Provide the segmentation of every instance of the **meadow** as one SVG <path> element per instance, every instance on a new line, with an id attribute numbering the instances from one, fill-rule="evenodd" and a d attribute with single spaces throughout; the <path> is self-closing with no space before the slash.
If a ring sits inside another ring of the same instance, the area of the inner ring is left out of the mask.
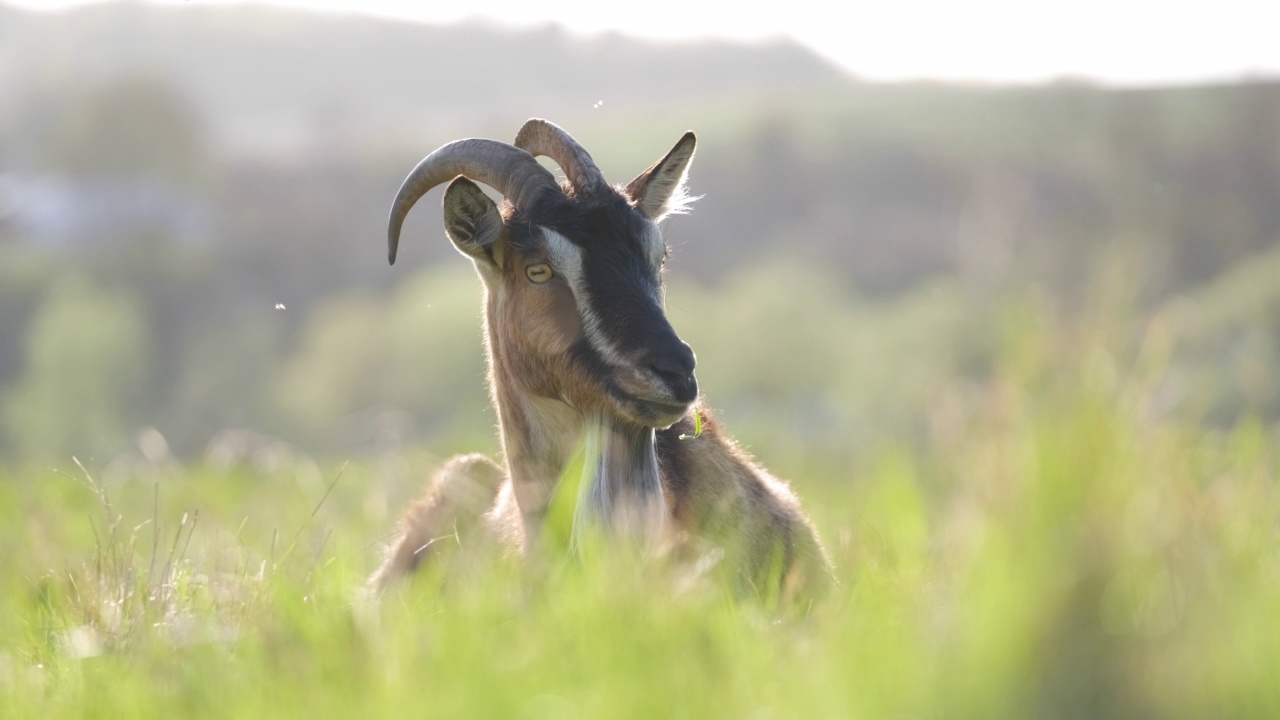
<path id="1" fill-rule="evenodd" d="M 1159 409 L 1172 338 L 1168 318 L 1149 322 L 1130 353 L 1114 348 L 1095 324 L 1055 325 L 1043 317 L 1011 314 L 1001 323 L 1002 349 L 987 381 L 956 385 L 934 404 L 926 437 L 851 458 L 806 447 L 802 434 L 752 437 L 757 457 L 793 481 L 822 532 L 837 567 L 839 587 L 818 603 L 784 604 L 775 597 L 734 595 L 715 579 L 714 553 L 693 567 L 642 561 L 606 544 L 580 558 L 548 552 L 525 564 L 445 553 L 442 564 L 375 604 L 358 593 L 405 502 L 445 452 L 388 454 L 321 465 L 288 451 L 259 453 L 253 462 L 180 465 L 167 457 L 161 438 L 143 438 L 140 452 L 99 465 L 92 460 L 8 468 L 0 485 L 0 717 L 28 717 L 778 717 L 1274 717 L 1280 714 L 1280 628 L 1276 429 L 1248 418 L 1225 427 Z"/>
<path id="2" fill-rule="evenodd" d="M 378 717 L 629 718 L 1280 717 L 1280 203 L 1280 82 L 1264 76 L 1206 85 L 1121 89 L 1068 79 L 1034 87 L 864 82 L 795 44 L 664 43 L 472 24 L 431 26 L 245 5 L 102 3 L 56 13 L 23 12 L 0 3 L 0 98 L 0 173 L 0 718 Z M 698 355 L 698 381 L 724 426 L 801 496 L 829 549 L 839 585 L 813 604 L 730 589 L 713 549 L 689 564 L 647 560 L 598 537 L 577 555 L 552 546 L 519 563 L 444 539 L 441 562 L 375 603 L 361 593 L 404 509 L 439 464 L 456 452 L 498 452 L 484 381 L 479 279 L 442 236 L 436 195 L 411 217 L 400 262 L 385 266 L 386 206 L 422 154 L 460 136 L 509 139 L 529 116 L 545 116 L 575 133 L 613 181 L 630 179 L 691 127 L 700 134 L 689 189 L 705 198 L 663 227 L 671 252 L 666 313 Z"/>

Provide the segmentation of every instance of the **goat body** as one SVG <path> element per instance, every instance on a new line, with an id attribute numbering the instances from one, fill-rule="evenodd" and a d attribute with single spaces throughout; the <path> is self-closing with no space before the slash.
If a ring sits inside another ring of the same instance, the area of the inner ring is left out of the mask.
<path id="1" fill-rule="evenodd" d="M 403 216 L 429 188 L 451 180 L 443 200 L 446 231 L 457 249 L 472 260 L 483 282 L 489 388 L 499 416 L 504 465 L 479 455 L 456 456 L 441 468 L 423 497 L 406 513 L 400 535 L 370 584 L 380 590 L 414 570 L 428 557 L 437 538 L 482 530 L 524 553 L 533 548 L 558 482 L 576 452 L 584 453 L 585 482 L 575 521 L 664 546 L 695 541 L 719 548 L 745 586 L 811 595 L 829 583 L 831 566 L 817 534 L 788 485 L 770 475 L 732 441 L 698 400 L 694 352 L 676 336 L 662 309 L 662 273 L 667 251 L 657 223 L 686 207 L 685 179 L 697 139 L 688 132 L 670 152 L 624 187 L 609 186 L 583 147 L 557 126 L 535 118 L 524 125 L 514 145 L 474 138 L 450 143 L 425 158 L 407 178 L 393 206 L 389 232 L 390 257 L 394 263 Z M 564 169 L 568 179 L 562 186 L 533 158 L 547 154 Z M 490 184 L 505 195 L 500 209 L 468 177 Z"/>

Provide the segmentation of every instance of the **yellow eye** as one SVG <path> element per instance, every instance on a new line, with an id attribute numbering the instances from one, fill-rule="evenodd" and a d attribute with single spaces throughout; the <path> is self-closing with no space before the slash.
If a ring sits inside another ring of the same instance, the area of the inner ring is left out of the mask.
<path id="1" fill-rule="evenodd" d="M 526 275 L 531 282 L 538 283 L 544 283 L 552 277 L 553 273 L 551 267 L 545 263 L 537 263 L 526 268 Z"/>

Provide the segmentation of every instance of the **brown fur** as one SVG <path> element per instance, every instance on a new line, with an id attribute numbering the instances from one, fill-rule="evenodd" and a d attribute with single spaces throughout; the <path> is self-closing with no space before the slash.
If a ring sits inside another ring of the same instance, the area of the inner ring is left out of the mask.
<path id="1" fill-rule="evenodd" d="M 458 544 L 470 539 L 471 531 L 488 508 L 493 505 L 505 478 L 503 469 L 481 454 L 455 456 L 439 469 L 427 492 L 406 512 L 401 524 L 400 536 L 384 563 L 370 581 L 371 586 L 381 589 L 394 580 L 415 570 L 424 559 L 436 553 L 437 543 Z"/>
<path id="2" fill-rule="evenodd" d="M 702 432 L 698 437 L 679 441 L 679 435 L 691 436 L 695 430 L 692 415 L 658 434 L 657 450 L 662 481 L 672 519 L 681 531 L 714 544 L 729 554 L 729 562 L 737 564 L 739 578 L 762 592 L 761 582 L 778 581 L 783 595 L 812 595 L 828 586 L 832 567 L 816 531 L 787 484 L 769 474 L 720 429 L 713 416 L 701 408 Z"/>

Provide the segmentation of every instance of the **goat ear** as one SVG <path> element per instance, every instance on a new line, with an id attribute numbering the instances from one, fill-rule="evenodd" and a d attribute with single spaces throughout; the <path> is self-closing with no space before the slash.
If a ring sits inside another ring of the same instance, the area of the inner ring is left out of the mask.
<path id="1" fill-rule="evenodd" d="M 630 182 L 626 188 L 626 192 L 636 207 L 653 221 L 657 222 L 671 214 L 681 214 L 687 211 L 687 205 L 695 199 L 689 196 L 686 189 L 687 171 L 695 152 L 696 135 L 691 131 L 685 133 L 666 155 Z"/>
<path id="2" fill-rule="evenodd" d="M 448 185 L 443 198 L 443 214 L 446 233 L 457 249 L 477 261 L 495 265 L 501 265 L 494 250 L 503 225 L 501 216 L 494 202 L 473 182 L 464 176 L 458 176 Z"/>

